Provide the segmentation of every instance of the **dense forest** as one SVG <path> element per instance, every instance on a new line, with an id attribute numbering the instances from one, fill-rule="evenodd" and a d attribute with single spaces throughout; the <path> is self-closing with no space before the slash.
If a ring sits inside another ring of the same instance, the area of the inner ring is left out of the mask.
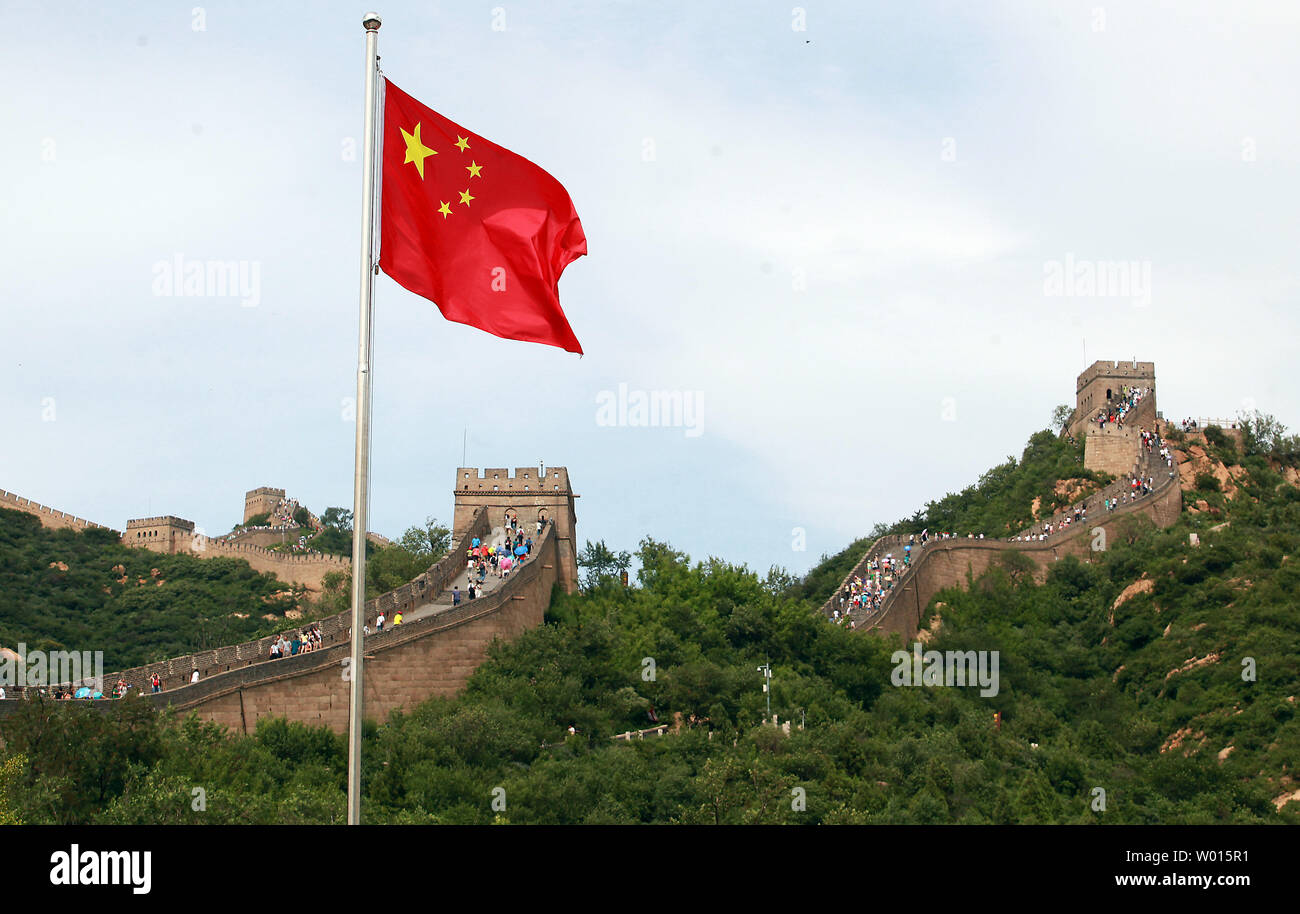
<path id="1" fill-rule="evenodd" d="M 113 530 L 91 529 L 83 531 L 45 529 L 34 515 L 0 508 L 0 593 L 4 597 L 0 618 L 0 646 L 13 649 L 24 642 L 29 650 L 104 651 L 105 670 L 114 670 L 260 637 L 285 625 L 285 613 L 309 608 L 305 595 L 267 574 L 255 573 L 245 561 L 222 557 L 202 559 L 190 554 L 162 554 L 122 545 Z"/>
<path id="2" fill-rule="evenodd" d="M 1063 559 L 1038 583 L 1013 553 L 967 588 L 939 594 L 927 650 L 999 652 L 999 689 L 897 687 L 893 652 L 904 645 L 834 626 L 813 611 L 836 556 L 796 583 L 777 569 L 764 576 L 717 559 L 696 562 L 662 542 L 642 540 L 632 586 L 623 587 L 616 569 L 627 559 L 589 543 L 582 593 L 555 595 L 545 625 L 495 649 L 458 698 L 429 701 L 365 731 L 365 815 L 369 822 L 454 823 L 1296 823 L 1300 802 L 1285 803 L 1300 756 L 1300 615 L 1297 611 L 1300 492 L 1293 483 L 1295 459 L 1247 433 L 1244 449 L 1223 435 L 1201 443 L 1233 472 L 1232 492 L 1200 478 L 1177 525 L 1162 531 L 1139 519 L 1090 563 Z M 232 736 L 195 718 L 170 719 L 123 701 L 106 715 L 84 706 L 31 701 L 2 725 L 6 751 L 0 771 L 0 820 L 35 822 L 339 822 L 344 816 L 345 749 L 342 738 L 322 728 L 263 719 L 252 736 Z M 1052 473 L 1081 476 L 1070 444 L 1034 436 L 1023 458 L 948 502 L 965 524 L 984 530 L 1021 516 Z M 671 728 L 667 734 L 623 741 L 617 735 L 659 723 Z M 772 669 L 771 693 L 764 695 L 762 665 Z M 765 722 L 768 699 L 780 725 Z"/>

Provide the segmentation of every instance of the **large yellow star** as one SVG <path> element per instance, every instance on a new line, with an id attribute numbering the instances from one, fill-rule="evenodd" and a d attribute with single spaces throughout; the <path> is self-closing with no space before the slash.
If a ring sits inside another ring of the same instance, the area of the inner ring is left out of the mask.
<path id="1" fill-rule="evenodd" d="M 483 166 L 478 164 L 472 160 L 471 165 L 466 167 L 469 172 L 471 177 L 481 177 L 480 173 Z"/>
<path id="2" fill-rule="evenodd" d="M 437 154 L 437 152 L 423 144 L 420 136 L 421 124 L 416 123 L 413 135 L 398 127 L 406 143 L 406 150 L 404 164 L 415 162 L 421 179 L 424 177 L 423 162 L 428 156 Z"/>
<path id="3" fill-rule="evenodd" d="M 455 145 L 463 152 L 469 146 L 467 138 L 458 136 L 457 141 Z"/>
<path id="4" fill-rule="evenodd" d="M 460 192 L 460 202 L 468 207 L 471 200 L 476 199 L 476 198 L 470 194 L 468 188 L 464 191 Z"/>
<path id="5" fill-rule="evenodd" d="M 452 213 L 448 201 L 441 201 L 441 205 L 438 212 L 444 215 L 444 220 Z"/>

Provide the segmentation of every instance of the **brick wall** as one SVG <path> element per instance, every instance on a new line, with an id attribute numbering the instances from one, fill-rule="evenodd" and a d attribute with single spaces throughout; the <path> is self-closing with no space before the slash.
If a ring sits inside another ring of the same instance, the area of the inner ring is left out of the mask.
<path id="1" fill-rule="evenodd" d="M 351 563 L 349 558 L 314 551 L 304 552 L 286 552 L 272 551 L 261 546 L 243 542 L 223 542 L 205 537 L 195 536 L 188 551 L 201 558 L 230 557 L 245 560 L 254 570 L 272 574 L 286 583 L 295 583 L 320 591 L 325 574 L 337 571 L 347 573 L 350 569 Z"/>
<path id="2" fill-rule="evenodd" d="M 1136 426 L 1120 428 L 1109 423 L 1102 429 L 1095 425 L 1089 429 L 1085 438 L 1084 453 L 1084 468 L 1108 473 L 1114 476 L 1119 476 L 1132 473 L 1138 460 L 1141 443 Z"/>
<path id="3" fill-rule="evenodd" d="M 1162 529 L 1175 523 L 1181 510 L 1182 498 L 1180 485 L 1166 478 L 1152 495 L 1041 542 L 1010 542 L 998 540 L 946 540 L 932 541 L 913 554 L 913 568 L 889 597 L 881 616 L 873 621 L 868 629 L 912 638 L 918 630 L 925 609 L 936 594 L 946 588 L 963 586 L 968 579 L 976 579 L 998 560 L 1003 552 L 1013 551 L 1028 555 L 1037 565 L 1036 578 L 1041 581 L 1052 563 L 1070 554 L 1086 561 L 1092 556 L 1093 530 L 1099 527 L 1105 530 L 1108 549 L 1120 545 L 1133 517 L 1146 516 Z"/>
<path id="4" fill-rule="evenodd" d="M 557 538 L 546 534 L 535 550 L 535 557 L 513 574 L 506 585 L 482 598 L 434 616 L 371 635 L 366 642 L 364 716 L 383 722 L 394 709 L 411 707 L 433 696 L 454 696 L 485 657 L 494 640 L 510 640 L 542 623 L 553 588 L 558 581 Z M 327 649 L 236 670 L 150 698 L 156 705 L 197 712 L 199 716 L 243 732 L 252 732 L 259 718 L 276 715 L 314 725 L 324 724 L 339 732 L 346 732 L 350 683 L 343 678 L 344 659 L 351 655 L 349 644 L 345 640 Z"/>
<path id="5" fill-rule="evenodd" d="M 202 683 L 212 677 L 267 663 L 271 644 L 277 634 L 260 639 L 169 659 L 105 675 L 105 685 L 111 690 L 121 678 L 134 688 L 147 690 L 152 676 L 157 673 L 169 689 L 188 682 L 193 670 L 199 669 Z M 372 626 L 381 606 L 390 618 L 398 606 L 407 611 L 435 600 L 464 566 L 464 551 L 468 543 L 468 538 L 459 543 L 441 560 L 412 581 L 366 603 L 366 622 Z M 351 619 L 350 610 L 311 623 L 320 627 L 325 645 L 348 642 Z M 486 511 L 470 525 L 467 537 L 486 535 Z M 233 551 L 238 557 L 245 558 L 247 553 L 256 553 L 257 546 Z M 283 631 L 299 629 L 304 625 L 286 620 Z M 289 658 L 273 662 L 279 664 L 296 662 L 301 658 Z M 344 569 L 351 565 L 344 559 Z M 265 673 L 253 673 L 254 678 Z"/>
<path id="6" fill-rule="evenodd" d="M 32 501 L 0 488 L 0 508 L 22 511 L 37 516 L 45 527 L 56 529 L 73 529 L 78 530 L 93 529 L 112 529 Z"/>

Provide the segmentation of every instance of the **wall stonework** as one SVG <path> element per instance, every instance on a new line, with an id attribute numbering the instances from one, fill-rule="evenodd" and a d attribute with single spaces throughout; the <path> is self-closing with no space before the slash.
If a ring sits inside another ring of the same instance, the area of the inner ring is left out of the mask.
<path id="1" fill-rule="evenodd" d="M 410 708 L 432 697 L 453 697 L 485 658 L 494 640 L 512 640 L 525 631 L 541 625 L 558 577 L 557 537 L 545 536 L 534 556 L 504 587 L 466 605 L 368 637 L 366 644 L 364 716 L 383 722 L 394 709 Z M 346 640 L 324 650 L 242 668 L 150 697 L 158 707 L 166 705 L 182 712 L 194 711 L 201 717 L 241 732 L 252 732 L 261 717 L 276 716 L 346 732 L 350 685 L 343 675 L 350 648 Z"/>
<path id="2" fill-rule="evenodd" d="M 1086 469 L 1105 472 L 1117 477 L 1133 473 L 1141 445 L 1137 431 L 1129 428 L 1119 428 L 1109 425 L 1104 429 L 1091 428 L 1085 437 L 1084 458 L 1084 465 Z"/>
<path id="3" fill-rule="evenodd" d="M 193 536 L 187 550 L 192 554 L 201 558 L 228 557 L 245 560 L 256 571 L 271 574 L 287 583 L 300 584 L 317 591 L 321 590 L 324 577 L 331 572 L 349 573 L 351 566 L 350 558 L 314 551 L 304 552 L 282 552 L 243 542 L 225 542 L 201 536 Z"/>
<path id="4" fill-rule="evenodd" d="M 94 529 L 113 529 L 43 505 L 2 489 L 0 489 L 0 508 L 22 511 L 36 516 L 44 527 L 55 529 L 73 529 L 77 530 Z"/>
<path id="5" fill-rule="evenodd" d="M 125 545 L 149 549 L 153 551 L 170 554 L 189 551 L 194 535 L 194 522 L 173 516 L 128 519 L 126 532 L 122 536 L 121 542 Z"/>

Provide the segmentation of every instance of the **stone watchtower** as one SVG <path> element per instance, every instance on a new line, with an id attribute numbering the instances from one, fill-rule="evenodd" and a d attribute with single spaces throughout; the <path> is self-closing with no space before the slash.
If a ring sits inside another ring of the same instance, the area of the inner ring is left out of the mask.
<path id="1" fill-rule="evenodd" d="M 516 468 L 512 476 L 506 468 L 462 468 L 456 470 L 453 542 L 458 542 L 469 527 L 478 508 L 485 505 L 488 509 L 490 525 L 494 528 L 503 526 L 507 517 L 513 515 L 529 534 L 533 533 L 537 519 L 553 523 L 558 555 L 557 578 L 567 592 L 573 593 L 578 587 L 575 539 L 576 532 L 575 495 L 571 489 L 567 469 L 563 467 Z"/>
<path id="2" fill-rule="evenodd" d="M 1134 360 L 1122 362 L 1096 361 L 1076 378 L 1076 419 L 1090 420 L 1111 402 L 1119 398 L 1121 388 L 1126 386 L 1151 388 L 1154 396 L 1155 382 L 1154 362 L 1138 362 Z"/>
<path id="3" fill-rule="evenodd" d="M 1154 362 L 1125 361 L 1096 361 L 1076 378 L 1076 409 L 1065 432 L 1074 437 L 1084 436 L 1084 467 L 1119 475 L 1131 472 L 1140 455 L 1139 429 L 1152 430 L 1156 419 L 1156 386 Z M 1099 414 L 1122 400 L 1122 391 L 1124 387 L 1149 389 L 1135 409 L 1125 416 L 1123 428 L 1110 424 L 1101 428 L 1095 420 Z"/>
<path id="4" fill-rule="evenodd" d="M 246 493 L 243 522 L 247 522 L 250 518 L 273 511 L 279 503 L 286 495 L 286 490 L 281 488 L 261 487 Z"/>
<path id="5" fill-rule="evenodd" d="M 121 541 L 123 545 L 146 548 L 159 552 L 171 554 L 189 551 L 193 540 L 195 524 L 191 521 L 173 516 L 163 516 L 128 520 L 126 530 Z"/>

